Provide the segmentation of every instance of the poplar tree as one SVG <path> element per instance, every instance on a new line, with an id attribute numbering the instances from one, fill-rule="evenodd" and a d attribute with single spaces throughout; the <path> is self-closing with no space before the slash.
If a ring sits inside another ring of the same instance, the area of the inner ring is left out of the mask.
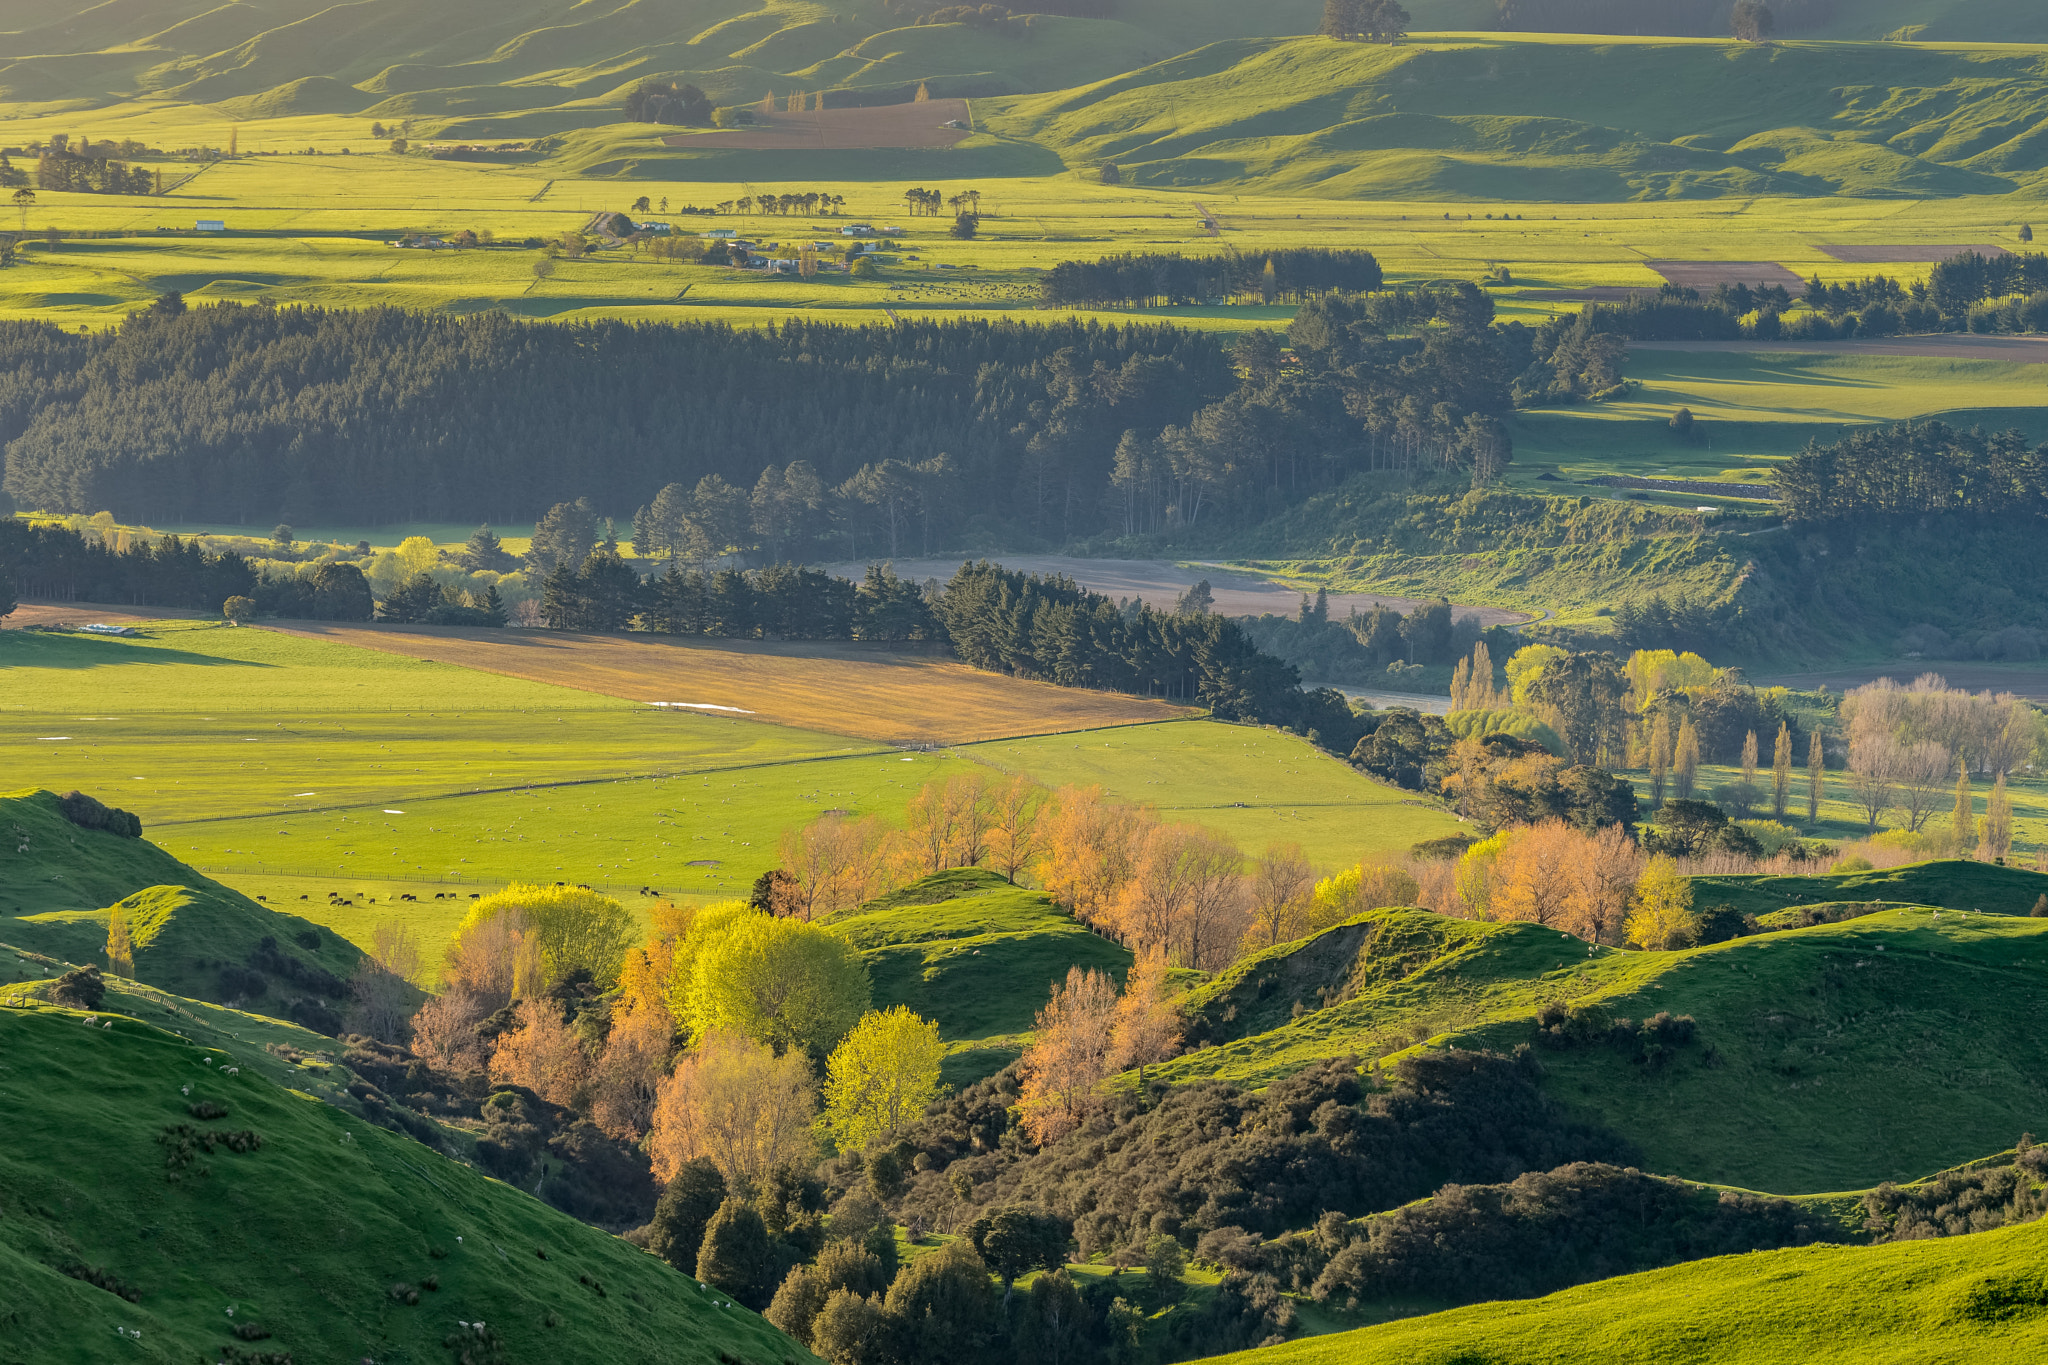
<path id="1" fill-rule="evenodd" d="M 1816 823 L 1824 788 L 1824 752 L 1820 733 L 1817 728 L 1811 732 L 1808 760 L 1807 805 L 1807 820 L 1809 825 Z"/>
<path id="2" fill-rule="evenodd" d="M 1668 716 L 1660 716 L 1652 729 L 1649 748 L 1649 763 L 1651 798 L 1653 806 L 1660 806 L 1663 802 L 1666 783 L 1666 777 L 1671 759 L 1672 738 Z"/>
<path id="3" fill-rule="evenodd" d="M 1694 791 L 1700 758 L 1697 734 L 1691 718 L 1687 717 L 1682 723 L 1678 733 L 1674 763 L 1674 788 L 1677 799 L 1690 800 Z"/>
<path id="4" fill-rule="evenodd" d="M 1774 745 L 1773 780 L 1773 806 L 1774 818 L 1782 821 L 1787 813 L 1791 772 L 1792 744 L 1788 723 L 1782 722 Z"/>
<path id="5" fill-rule="evenodd" d="M 1984 861 L 2001 860 L 2011 852 L 2013 833 L 2011 804 L 2007 790 L 2005 773 L 2001 770 L 1996 776 L 1987 804 L 1987 812 L 1980 823 L 1978 849 L 1978 857 Z"/>
<path id="6" fill-rule="evenodd" d="M 1975 830 L 1972 814 L 1972 792 L 1966 760 L 1958 759 L 1958 773 L 1952 817 L 1950 842 L 1955 853 L 1960 856 L 1971 847 Z"/>
<path id="7" fill-rule="evenodd" d="M 1746 733 L 1741 755 L 1742 783 L 1754 787 L 1758 768 L 1759 748 L 1756 732 L 1752 729 Z"/>

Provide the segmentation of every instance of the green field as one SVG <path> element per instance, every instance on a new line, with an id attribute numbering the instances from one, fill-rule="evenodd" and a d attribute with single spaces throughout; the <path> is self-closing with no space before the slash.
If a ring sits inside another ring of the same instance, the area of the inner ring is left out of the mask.
<path id="1" fill-rule="evenodd" d="M 2029 918 L 1913 908 L 1675 952 L 1615 952 L 1536 925 L 1455 921 L 1412 910 L 1378 911 L 1310 939 L 1245 958 L 1198 990 L 1189 1002 L 1224 1040 L 1159 1068 L 1177 1082 L 1213 1077 L 1258 1083 L 1331 1055 L 1391 1056 L 1424 1043 L 1510 1050 L 1532 1038 L 1534 1013 L 1543 1002 L 1597 1006 L 1611 1016 L 1641 1020 L 1661 1011 L 1698 1019 L 1698 1041 L 1654 1066 L 1604 1042 L 1541 1052 L 1546 1089 L 1578 1114 L 1616 1130 L 1640 1148 L 1642 1168 L 1696 1180 L 1788 1193 L 1865 1188 L 1884 1180 L 1909 1180 L 2005 1146 L 2048 1114 L 2048 1091 L 2040 1085 L 2041 973 L 2048 968 L 2048 924 Z M 1837 901 L 1875 892 L 1851 877 L 1831 891 L 1814 878 L 1818 898 Z M 1340 1002 L 1316 1009 L 1318 986 L 1346 989 Z M 1308 1012 L 1287 1018 L 1297 999 Z"/>
<path id="2" fill-rule="evenodd" d="M 1590 1284 L 1534 1301 L 1490 1303 L 1216 1358 L 1220 1362 L 1280 1361 L 1292 1365 L 1407 1365 L 1411 1362 L 1516 1362 L 1531 1365 L 1711 1365 L 1857 1365 L 1951 1360 L 1996 1365 L 2032 1362 L 2048 1344 L 2048 1323 L 2038 1307 L 2038 1266 L 2048 1242 L 2048 1225 L 2035 1224 L 1967 1236 L 1897 1243 L 1873 1248 L 1813 1247 L 1712 1259 Z"/>
<path id="3" fill-rule="evenodd" d="M 86 1030 L 75 1010 L 0 1008 L 0 1091 L 19 1136 L 0 1157 L 0 1177 L 10 1192 L 9 1235 L 0 1241 L 0 1277 L 9 1285 L 9 1347 L 38 1362 L 215 1359 L 242 1340 L 264 1339 L 258 1350 L 386 1359 L 441 1359 L 460 1321 L 482 1320 L 496 1335 L 505 1362 L 629 1356 L 710 1364 L 724 1351 L 745 1359 L 797 1358 L 797 1347 L 750 1312 L 714 1303 L 710 1295 L 661 1261 L 456 1162 L 262 1076 L 243 1050 L 210 1048 L 125 1017 Z M 256 1132 L 262 1147 L 239 1155 L 220 1147 L 172 1183 L 158 1135 L 190 1120 L 188 1103 L 225 1105 L 224 1129 Z M 135 1303 L 58 1272 L 67 1263 L 106 1272 L 140 1293 Z M 414 1305 L 391 1292 L 394 1283 L 427 1288 Z"/>

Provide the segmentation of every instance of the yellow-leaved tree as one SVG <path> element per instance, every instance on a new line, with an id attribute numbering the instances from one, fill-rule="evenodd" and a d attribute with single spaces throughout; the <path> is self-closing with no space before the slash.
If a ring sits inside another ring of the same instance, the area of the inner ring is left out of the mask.
<path id="1" fill-rule="evenodd" d="M 810 1158 L 814 1100 L 811 1066 L 802 1052 L 792 1050 L 777 1058 L 772 1050 L 740 1034 L 720 1031 L 707 1034 L 660 1085 L 646 1148 L 656 1176 L 666 1183 L 690 1161 L 704 1157 L 715 1164 L 731 1189 L 751 1194 L 768 1174 L 778 1167 Z"/>
<path id="2" fill-rule="evenodd" d="M 1646 950 L 1665 950 L 1689 946 L 1693 940 L 1696 925 L 1690 883 L 1680 872 L 1675 861 L 1666 855 L 1651 858 L 1638 881 L 1626 925 L 1627 940 Z"/>
<path id="3" fill-rule="evenodd" d="M 695 1040 L 717 1030 L 736 1031 L 782 1052 L 796 1047 L 816 1058 L 825 1058 L 868 1009 L 872 992 L 865 963 L 850 945 L 817 925 L 748 910 L 711 927 L 692 956 L 684 1021 Z M 700 912 L 689 937 L 693 940 L 711 911 Z"/>
<path id="4" fill-rule="evenodd" d="M 864 1015 L 830 1055 L 824 1089 L 826 1119 L 841 1151 L 861 1151 L 871 1139 L 897 1135 L 939 1092 L 939 1075 L 946 1048 L 936 1024 L 899 1005 L 885 1011 L 872 1011 Z"/>
<path id="5" fill-rule="evenodd" d="M 134 946 L 128 921 L 122 908 L 117 904 L 109 913 L 106 953 L 112 975 L 132 980 L 134 976 Z"/>
<path id="6" fill-rule="evenodd" d="M 514 883 L 474 904 L 458 930 L 459 941 L 499 919 L 515 924 L 537 962 L 543 982 L 516 984 L 512 994 L 520 997 L 542 991 L 580 969 L 588 972 L 595 985 L 609 990 L 617 981 L 633 935 L 633 917 L 618 901 L 582 888 Z"/>

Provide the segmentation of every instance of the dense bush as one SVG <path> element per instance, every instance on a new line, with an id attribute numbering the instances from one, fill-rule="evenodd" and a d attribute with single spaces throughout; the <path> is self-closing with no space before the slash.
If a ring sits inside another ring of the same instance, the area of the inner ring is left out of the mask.
<path id="1" fill-rule="evenodd" d="M 1541 1173 L 1529 1172 L 1504 1185 L 1446 1185 L 1430 1199 L 1347 1227 L 1346 1240 L 1313 1283 L 1316 1299 L 1422 1298 L 1457 1302 L 1532 1297 L 1586 1282 L 1706 1257 L 1809 1244 L 1835 1231 L 1830 1221 L 1784 1199 L 1727 1191 L 1716 1195 L 1683 1182 L 1599 1163 L 1575 1163 Z"/>
<path id="2" fill-rule="evenodd" d="M 1348 1058 L 1321 1062 L 1256 1094 L 1218 1081 L 1178 1087 L 1145 1099 L 1126 1097 L 1050 1148 L 1035 1150 L 1011 1135 L 1003 1097 L 1014 1084 L 1007 1072 L 936 1106 L 907 1140 L 925 1158 L 898 1208 L 936 1227 L 971 1219 L 984 1209 L 1026 1203 L 1072 1219 L 1082 1253 L 1142 1247 L 1155 1232 L 1178 1237 L 1188 1247 L 1213 1228 L 1236 1225 L 1271 1237 L 1334 1209 L 1357 1215 L 1418 1198 L 1448 1180 L 1503 1180 L 1570 1161 L 1624 1159 L 1626 1145 L 1611 1133 L 1569 1121 L 1536 1087 L 1534 1059 L 1453 1050 L 1403 1060 L 1384 1089 L 1372 1088 Z"/>
<path id="3" fill-rule="evenodd" d="M 2041 1187 L 2048 1178 L 2048 1149 L 2034 1144 L 2030 1135 L 2023 1135 L 2012 1161 L 1973 1169 L 1945 1172 L 1922 1184 L 1900 1187 L 1887 1181 L 1864 1195 L 1865 1228 L 1876 1241 L 1899 1241 L 1958 1235 L 2037 1220 L 2048 1208 L 2048 1192 Z"/>
<path id="4" fill-rule="evenodd" d="M 81 828 L 106 831 L 126 838 L 139 838 L 142 830 L 140 818 L 129 812 L 106 806 L 94 798 L 75 790 L 60 798 L 60 810 L 67 820 Z"/>
<path id="5" fill-rule="evenodd" d="M 1041 303 L 1048 307 L 1113 306 L 1130 308 L 1199 302 L 1212 297 L 1270 296 L 1298 302 L 1310 296 L 1331 292 L 1363 293 L 1378 290 L 1383 279 L 1379 264 L 1370 252 L 1357 249 L 1286 248 L 1265 252 L 1190 257 L 1176 253 L 1121 253 L 1090 262 L 1062 261 L 1043 274 L 1040 286 Z"/>

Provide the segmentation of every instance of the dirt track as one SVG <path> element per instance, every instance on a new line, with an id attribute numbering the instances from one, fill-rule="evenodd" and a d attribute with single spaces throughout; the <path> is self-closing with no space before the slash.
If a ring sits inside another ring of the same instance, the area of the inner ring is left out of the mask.
<path id="1" fill-rule="evenodd" d="M 1847 341 L 1640 341 L 1628 343 L 1633 351 L 1716 351 L 1773 354 L 1804 353 L 1854 355 L 1928 357 L 1961 360 L 1986 360 L 2028 364 L 2048 363 L 2048 337 L 1957 334 L 1930 335 Z"/>
<path id="2" fill-rule="evenodd" d="M 799 112 L 754 113 L 764 123 L 752 127 L 699 134 L 676 134 L 662 139 L 667 145 L 690 150 L 722 150 L 936 148 L 950 147 L 969 136 L 970 116 L 966 100 L 948 99 L 896 105 Z"/>

